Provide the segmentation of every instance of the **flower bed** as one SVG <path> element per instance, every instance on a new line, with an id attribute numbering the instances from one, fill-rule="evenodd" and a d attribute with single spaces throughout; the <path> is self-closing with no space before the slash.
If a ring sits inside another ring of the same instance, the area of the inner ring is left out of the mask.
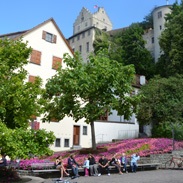
<path id="1" fill-rule="evenodd" d="M 122 140 L 117 142 L 105 144 L 106 145 L 100 145 L 96 147 L 100 149 L 101 150 L 97 152 L 99 153 L 93 153 L 96 159 L 97 162 L 101 156 L 101 154 L 103 154 L 109 159 L 111 159 L 113 153 L 118 153 L 119 158 L 123 152 L 129 157 L 132 153 L 137 153 L 142 157 L 148 156 L 152 154 L 161 154 L 168 153 L 172 151 L 172 139 L 162 138 L 144 138 L 142 139 L 134 139 Z M 82 149 L 80 154 L 80 150 L 75 150 L 71 151 L 57 152 L 51 156 L 40 159 L 36 158 L 28 160 L 21 160 L 20 164 L 20 168 L 23 169 L 30 169 L 30 164 L 35 163 L 39 163 L 47 161 L 50 162 L 54 162 L 57 156 L 61 155 L 63 158 L 63 162 L 66 167 L 67 163 L 67 159 L 70 155 L 71 154 L 76 154 L 75 158 L 78 163 L 83 164 L 84 158 L 89 154 L 88 150 L 83 150 Z M 183 149 L 183 141 L 175 141 L 175 150 L 178 150 Z M 87 153 L 85 154 L 84 155 L 84 151 Z"/>

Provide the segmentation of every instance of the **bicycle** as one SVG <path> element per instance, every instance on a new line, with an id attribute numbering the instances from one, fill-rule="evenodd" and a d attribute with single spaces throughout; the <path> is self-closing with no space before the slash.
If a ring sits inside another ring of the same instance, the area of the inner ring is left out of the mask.
<path id="1" fill-rule="evenodd" d="M 183 158 L 181 157 L 175 157 L 172 155 L 171 159 L 166 162 L 165 164 L 165 168 L 175 168 L 176 165 L 179 169 L 180 168 L 183 166 Z"/>

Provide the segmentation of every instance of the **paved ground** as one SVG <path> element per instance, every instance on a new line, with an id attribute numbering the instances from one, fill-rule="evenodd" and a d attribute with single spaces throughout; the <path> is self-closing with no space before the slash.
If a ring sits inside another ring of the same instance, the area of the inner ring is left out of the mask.
<path id="1" fill-rule="evenodd" d="M 71 180 L 69 183 L 112 183 L 155 183 L 183 183 L 183 170 L 152 170 L 148 171 L 140 171 L 136 173 L 130 173 L 121 175 L 117 174 L 111 174 L 110 176 L 104 175 L 103 175 L 99 177 L 86 177 L 82 176 L 76 179 Z M 52 179 L 47 179 L 43 182 L 46 183 L 53 183 Z"/>

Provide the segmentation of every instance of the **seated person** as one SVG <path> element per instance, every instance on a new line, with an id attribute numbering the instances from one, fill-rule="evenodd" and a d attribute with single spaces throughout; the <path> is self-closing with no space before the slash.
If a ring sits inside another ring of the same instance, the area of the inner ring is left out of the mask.
<path id="1" fill-rule="evenodd" d="M 138 167 L 137 162 L 140 158 L 141 157 L 137 155 L 139 154 L 133 154 L 131 157 L 131 168 L 133 173 L 136 173 L 137 165 Z"/>
<path id="2" fill-rule="evenodd" d="M 120 175 L 124 174 L 121 172 L 121 166 L 117 158 L 116 159 L 117 153 L 115 153 L 112 158 L 110 162 L 111 167 L 112 166 L 115 166 L 118 170 Z"/>
<path id="3" fill-rule="evenodd" d="M 76 156 L 74 155 L 70 155 L 70 157 L 68 159 L 68 168 L 71 168 L 73 172 L 74 176 L 75 177 L 79 177 L 78 170 L 79 164 L 75 161 L 74 157 Z"/>
<path id="4" fill-rule="evenodd" d="M 87 157 L 85 157 L 84 160 L 83 166 L 81 167 L 83 167 L 85 172 L 85 176 L 88 176 L 89 174 L 89 161 Z"/>
<path id="5" fill-rule="evenodd" d="M 58 156 L 56 159 L 55 164 L 57 169 L 59 169 L 61 174 L 60 180 L 64 179 L 63 178 L 64 172 L 68 177 L 69 175 L 66 171 L 63 165 L 62 156 Z"/>
<path id="6" fill-rule="evenodd" d="M 98 174 L 98 165 L 95 160 L 94 156 L 91 154 L 90 153 L 88 157 L 89 163 L 90 175 L 93 176 L 95 175 L 96 177 Z"/>
<path id="7" fill-rule="evenodd" d="M 120 160 L 121 160 L 121 164 L 123 167 L 123 171 L 127 173 L 128 173 L 127 168 L 127 158 L 125 154 L 126 153 L 122 153 L 122 156 Z"/>
<path id="8" fill-rule="evenodd" d="M 101 172 L 104 170 L 107 170 L 108 175 L 110 175 L 109 169 L 108 165 L 109 167 L 109 162 L 111 162 L 107 160 L 107 157 L 106 159 L 104 155 L 102 155 L 102 156 L 99 160 L 98 166 L 99 168 L 99 172 L 98 176 L 101 176 Z"/>
<path id="9" fill-rule="evenodd" d="M 0 167 L 4 167 L 8 165 L 7 164 L 6 155 L 4 154 L 3 153 L 2 158 L 0 161 Z"/>

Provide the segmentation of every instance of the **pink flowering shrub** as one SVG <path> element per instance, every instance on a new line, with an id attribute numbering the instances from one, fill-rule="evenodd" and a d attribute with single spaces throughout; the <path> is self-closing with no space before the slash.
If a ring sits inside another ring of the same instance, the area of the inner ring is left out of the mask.
<path id="1" fill-rule="evenodd" d="M 119 158 L 120 157 L 122 153 L 126 153 L 127 156 L 131 156 L 133 153 L 137 153 L 142 157 L 148 156 L 152 154 L 159 154 L 168 153 L 172 151 L 172 139 L 162 138 L 144 138 L 142 139 L 132 139 L 122 140 L 114 143 L 110 143 L 102 145 L 98 145 L 97 147 L 106 149 L 106 152 L 96 153 L 98 154 L 94 153 L 92 154 L 96 157 L 95 158 L 97 162 L 101 156 L 101 154 L 105 155 L 108 159 L 111 159 L 112 155 L 117 152 Z M 83 164 L 84 160 L 84 156 L 85 157 L 89 155 L 81 153 L 80 155 L 80 150 L 71 150 L 73 151 L 69 151 L 57 152 L 52 155 L 53 156 L 46 157 L 41 159 L 35 158 L 28 160 L 22 160 L 20 163 L 20 167 L 23 169 L 30 169 L 30 164 L 34 163 L 49 162 L 54 162 L 57 156 L 61 155 L 63 158 L 63 162 L 65 166 L 67 165 L 67 161 L 68 157 L 72 154 L 75 154 L 75 159 L 79 164 Z M 183 141 L 175 141 L 175 150 L 178 150 L 183 149 Z"/>

